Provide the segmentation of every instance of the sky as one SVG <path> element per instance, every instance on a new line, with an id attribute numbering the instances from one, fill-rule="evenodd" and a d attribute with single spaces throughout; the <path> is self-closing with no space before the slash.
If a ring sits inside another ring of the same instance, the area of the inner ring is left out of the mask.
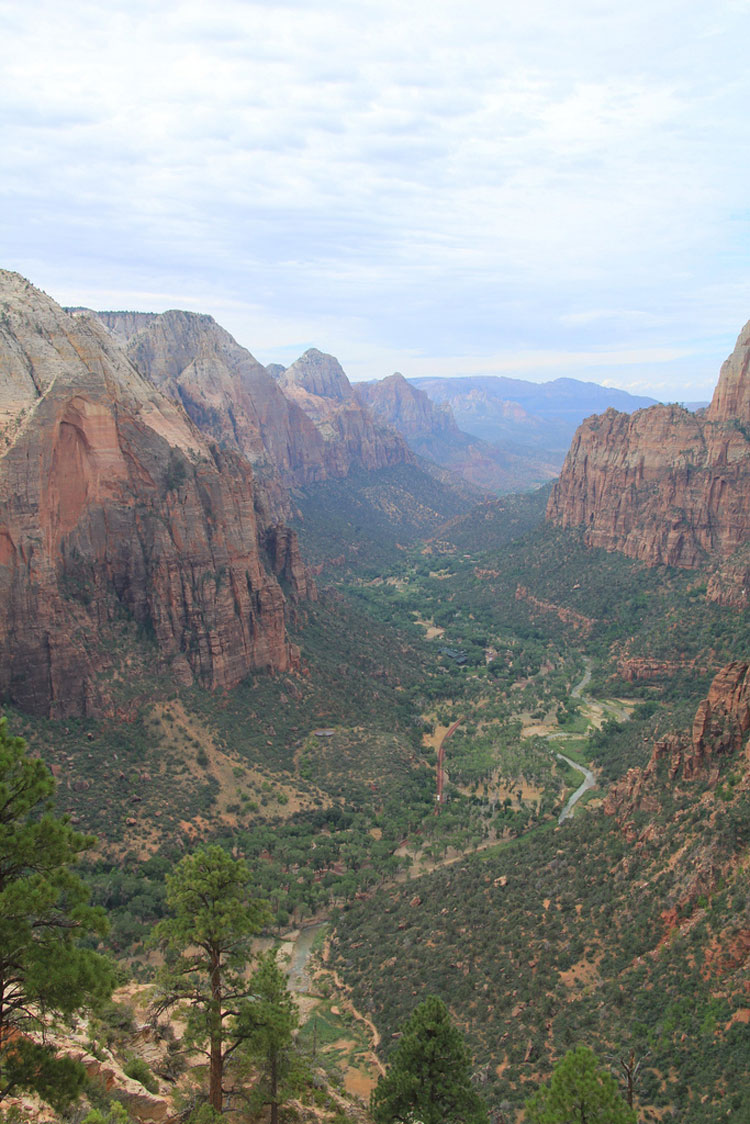
<path id="1" fill-rule="evenodd" d="M 320 0 L 107 1 L 0 0 L 0 267 L 18 271 L 64 305 L 156 311 L 178 308 L 210 313 L 262 362 L 290 363 L 311 345 L 338 356 L 351 379 L 432 375 L 505 374 L 540 382 L 566 375 L 672 401 L 707 399 L 750 309 L 750 0 L 490 0 Z"/>

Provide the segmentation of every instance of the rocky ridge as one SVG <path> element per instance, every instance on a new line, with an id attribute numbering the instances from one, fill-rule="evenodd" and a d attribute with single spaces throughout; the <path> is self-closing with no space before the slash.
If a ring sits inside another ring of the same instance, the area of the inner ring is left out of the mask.
<path id="1" fill-rule="evenodd" d="M 403 438 L 395 430 L 379 422 L 366 404 L 360 401 L 338 360 L 313 348 L 307 351 L 279 376 L 279 385 L 285 395 L 305 412 L 315 425 L 326 447 L 328 464 L 333 475 L 345 476 L 353 469 L 377 470 L 402 464 L 414 464 L 414 458 Z"/>
<path id="2" fill-rule="evenodd" d="M 743 844 L 750 777 L 750 664 L 736 660 L 720 670 L 713 680 L 707 697 L 699 704 L 690 732 L 671 734 L 655 742 L 649 762 L 643 769 L 630 769 L 609 791 L 602 810 L 615 819 L 631 849 L 631 861 L 652 866 L 654 882 L 667 869 L 671 885 L 661 912 L 664 934 L 652 955 L 678 930 L 685 934 L 704 920 L 706 904 L 722 889 L 742 905 L 747 876 L 747 845 Z M 723 977 L 722 993 L 735 994 L 741 1018 L 750 1017 L 746 1009 L 747 969 L 750 959 L 750 931 L 746 913 L 739 909 L 719 939 L 702 945 L 703 975 Z M 665 819 L 665 805 L 669 805 L 669 830 L 659 830 Z"/>
<path id="3" fill-rule="evenodd" d="M 709 589 L 709 595 L 728 604 L 746 605 L 750 571 L 746 558 L 732 559 L 750 537 L 750 379 L 747 372 L 750 355 L 750 326 L 744 327 L 732 356 L 723 364 L 713 400 L 707 410 L 693 414 L 678 405 L 653 406 L 630 415 L 609 408 L 604 414 L 587 418 L 579 427 L 548 505 L 547 518 L 562 527 L 582 527 L 589 546 L 619 551 L 652 565 L 660 563 L 693 569 L 712 561 L 718 572 Z"/>
<path id="4" fill-rule="evenodd" d="M 60 716 L 111 713 L 115 704 L 112 683 L 127 644 L 139 636 L 149 643 L 151 673 L 165 669 L 184 683 L 195 680 L 209 688 L 233 686 L 255 668 L 289 669 L 297 658 L 284 630 L 287 605 L 312 592 L 291 531 L 278 525 L 258 495 L 249 461 L 208 443 L 179 406 L 164 395 L 132 365 L 116 338 L 91 314 L 70 315 L 17 274 L 1 271 L 0 280 L 0 637 L 6 657 L 0 666 L 0 696 L 33 713 Z"/>
<path id="5" fill-rule="evenodd" d="M 421 457 L 449 471 L 457 474 L 476 487 L 501 492 L 524 490 L 552 478 L 556 473 L 556 467 L 537 455 L 527 456 L 507 446 L 500 447 L 459 430 L 449 403 L 433 401 L 425 392 L 397 372 L 383 380 L 354 384 L 355 394 L 381 421 L 401 433 L 412 451 Z"/>
<path id="6" fill-rule="evenodd" d="M 174 310 L 159 314 L 100 312 L 95 314 L 116 336 L 120 337 L 133 364 L 167 395 L 181 403 L 196 426 L 221 447 L 238 452 L 252 463 L 256 479 L 270 495 L 271 500 L 282 515 L 289 516 L 289 503 L 285 485 L 306 484 L 326 478 L 329 473 L 324 442 L 306 414 L 283 394 L 276 381 L 262 365 L 210 316 Z"/>
<path id="7" fill-rule="evenodd" d="M 294 513 L 287 489 L 345 477 L 355 468 L 371 470 L 414 461 L 397 432 L 377 423 L 370 411 L 361 404 L 337 359 L 311 348 L 289 368 L 265 368 L 209 316 L 174 310 L 159 314 L 97 311 L 96 316 L 123 341 L 134 365 L 168 395 L 181 403 L 198 428 L 223 448 L 236 450 L 252 463 L 258 484 L 278 517 L 288 518 Z"/>
<path id="8" fill-rule="evenodd" d="M 735 660 L 720 670 L 713 679 L 708 696 L 699 704 L 690 733 L 671 734 L 655 742 L 649 762 L 644 769 L 630 769 L 621 780 L 611 787 L 604 803 L 605 812 L 616 817 L 631 839 L 637 837 L 631 819 L 637 811 L 654 812 L 658 809 L 662 792 L 662 773 L 670 786 L 700 781 L 711 790 L 716 787 L 722 762 L 731 757 L 736 759 L 743 772 L 743 783 L 750 783 L 750 742 L 747 738 L 750 727 L 750 664 Z"/>
<path id="9" fill-rule="evenodd" d="M 358 399 L 385 423 L 397 429 L 407 441 L 412 449 L 420 455 L 437 460 L 436 454 L 446 442 L 454 443 L 462 438 L 467 445 L 470 440 L 466 435 L 462 435 L 456 423 L 450 406 L 432 401 L 424 392 L 413 386 L 397 372 L 381 380 L 354 384 L 354 391 Z"/>

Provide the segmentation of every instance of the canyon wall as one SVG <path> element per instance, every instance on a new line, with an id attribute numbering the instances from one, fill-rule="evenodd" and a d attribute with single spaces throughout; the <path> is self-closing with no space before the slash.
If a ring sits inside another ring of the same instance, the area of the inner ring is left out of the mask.
<path id="1" fill-rule="evenodd" d="M 296 659 L 285 632 L 286 605 L 312 592 L 292 533 L 272 520 L 257 496 L 251 464 L 238 454 L 207 442 L 179 405 L 164 395 L 131 364 L 115 336 L 90 314 L 69 315 L 17 274 L 0 271 L 0 639 L 5 657 L 0 664 L 0 696 L 31 712 L 59 716 L 112 712 L 118 683 L 128 685 L 127 658 L 117 645 L 134 640 L 153 676 L 162 672 L 212 688 L 233 686 L 254 668 L 288 669 Z"/>
<path id="2" fill-rule="evenodd" d="M 710 407 L 694 414 L 677 405 L 656 405 L 629 415 L 611 409 L 585 420 L 577 431 L 547 509 L 547 518 L 563 527 L 582 527 L 588 545 L 619 551 L 650 564 L 662 563 L 691 569 L 710 562 L 723 566 L 724 580 L 714 585 L 716 597 L 734 604 L 747 604 L 744 584 L 745 566 L 727 566 L 727 561 L 750 539 L 750 324 L 743 329 L 732 356 L 724 363 Z"/>
<path id="3" fill-rule="evenodd" d="M 399 434 L 378 423 L 368 409 L 360 403 L 337 359 L 311 348 L 288 369 L 278 368 L 276 378 L 209 316 L 181 311 L 171 311 L 161 314 L 98 312 L 97 317 L 125 342 L 127 353 L 133 364 L 167 394 L 181 403 L 197 427 L 224 448 L 237 450 L 252 463 L 257 480 L 277 516 L 288 517 L 292 512 L 286 488 L 346 476 L 354 469 L 373 470 L 413 460 Z"/>

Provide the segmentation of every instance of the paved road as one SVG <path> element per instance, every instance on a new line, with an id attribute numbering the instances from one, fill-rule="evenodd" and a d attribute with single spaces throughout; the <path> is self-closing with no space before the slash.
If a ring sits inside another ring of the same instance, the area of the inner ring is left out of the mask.
<path id="1" fill-rule="evenodd" d="M 565 761 L 573 768 L 582 773 L 584 779 L 582 783 L 569 798 L 564 807 L 558 819 L 558 824 L 561 824 L 572 815 L 572 809 L 585 792 L 596 786 L 596 778 L 592 771 L 586 767 L 579 764 L 563 754 L 558 752 L 556 756 Z"/>

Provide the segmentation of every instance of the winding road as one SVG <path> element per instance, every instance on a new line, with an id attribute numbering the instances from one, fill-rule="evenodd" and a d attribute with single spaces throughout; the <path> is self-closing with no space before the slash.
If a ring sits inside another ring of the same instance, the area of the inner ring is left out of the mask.
<path id="1" fill-rule="evenodd" d="M 558 819 L 558 825 L 562 824 L 572 816 L 572 811 L 575 805 L 585 793 L 598 784 L 593 772 L 585 766 L 579 764 L 560 752 L 556 752 L 557 757 L 582 774 L 584 779 L 580 786 L 576 789 L 568 799 Z M 592 676 L 592 662 L 586 659 L 584 673 L 582 678 L 571 690 L 571 698 L 578 699 L 583 699 L 583 692 L 591 680 Z"/>
<path id="2" fill-rule="evenodd" d="M 569 798 L 564 807 L 558 819 L 558 824 L 564 823 L 566 819 L 570 818 L 572 810 L 577 802 L 587 791 L 596 786 L 597 782 L 594 773 L 586 767 L 579 764 L 560 752 L 556 752 L 556 756 L 564 761 L 570 766 L 583 774 L 584 778 L 582 783 Z"/>

